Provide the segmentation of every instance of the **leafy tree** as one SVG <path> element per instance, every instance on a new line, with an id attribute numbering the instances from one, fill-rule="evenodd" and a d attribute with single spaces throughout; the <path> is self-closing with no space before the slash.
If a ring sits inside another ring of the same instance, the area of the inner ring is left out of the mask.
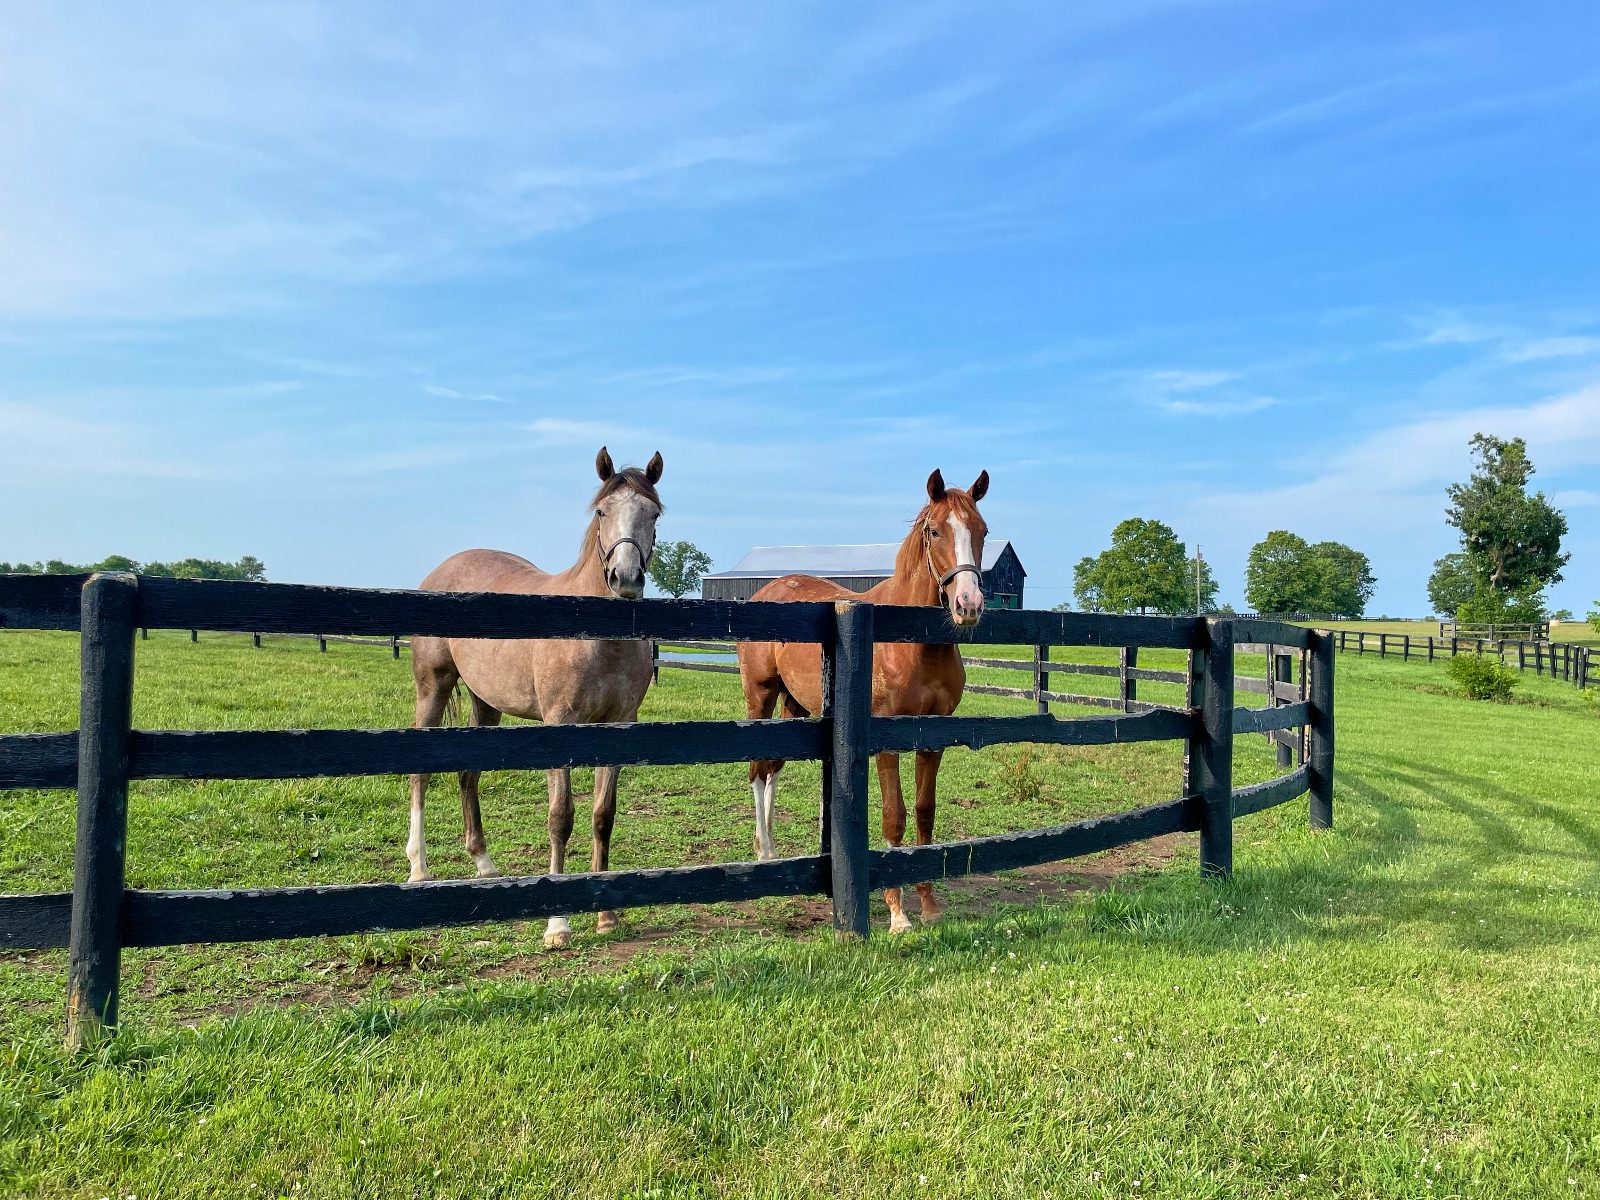
<path id="1" fill-rule="evenodd" d="M 1274 530 L 1252 548 L 1247 562 L 1246 597 L 1255 611 L 1266 613 L 1313 613 L 1355 617 L 1362 615 L 1376 585 L 1368 556 L 1342 543 L 1327 541 L 1312 544 L 1288 530 Z"/>
<path id="2" fill-rule="evenodd" d="M 1185 547 L 1170 527 L 1157 520 L 1132 518 L 1119 523 L 1112 532 L 1112 545 L 1098 556 L 1081 560 L 1075 569 L 1075 591 L 1081 604 L 1092 611 L 1181 613 L 1192 611 L 1194 604 L 1193 576 Z"/>
<path id="3" fill-rule="evenodd" d="M 1562 580 L 1562 569 L 1571 556 L 1561 552 L 1561 542 L 1568 529 L 1565 516 L 1551 505 L 1541 491 L 1530 496 L 1526 488 L 1534 470 L 1522 438 L 1507 440 L 1479 433 L 1469 443 L 1477 463 L 1468 483 L 1451 485 L 1447 492 L 1451 503 L 1446 521 L 1460 530 L 1464 549 L 1477 576 L 1497 592 L 1526 594 Z"/>
<path id="4" fill-rule="evenodd" d="M 1478 582 L 1470 557 L 1464 552 L 1453 552 L 1435 561 L 1434 568 L 1427 585 L 1427 591 L 1433 611 L 1443 616 L 1454 616 L 1460 607 L 1471 599 L 1477 590 Z"/>
<path id="5" fill-rule="evenodd" d="M 1376 582 L 1367 555 L 1344 544 L 1332 541 L 1323 541 L 1309 546 L 1309 555 L 1318 579 L 1314 606 L 1307 611 L 1347 617 L 1358 617 L 1363 614 L 1375 588 Z"/>
<path id="6" fill-rule="evenodd" d="M 58 559 L 32 563 L 0 563 L 0 573 L 54 573 L 75 574 L 102 571 L 126 571 L 161 577 L 195 579 L 216 579 L 264 581 L 266 577 L 264 564 L 253 556 L 244 556 L 237 563 L 191 558 L 172 563 L 153 562 L 141 563 L 124 555 L 112 555 L 98 562 L 89 564 L 72 564 Z"/>
<path id="7" fill-rule="evenodd" d="M 1594 602 L 1595 606 L 1588 614 L 1588 620 L 1592 628 L 1598 633 L 1600 633 L 1600 599 Z"/>
<path id="8" fill-rule="evenodd" d="M 712 566 L 712 559 L 689 541 L 665 541 L 657 544 L 649 568 L 650 580 L 663 592 L 678 599 L 699 588 L 703 574 Z"/>
<path id="9" fill-rule="evenodd" d="M 1572 610 L 1567 608 L 1562 608 L 1554 611 L 1549 614 L 1549 619 L 1553 621 L 1567 622 L 1574 620 L 1574 614 Z"/>
<path id="10" fill-rule="evenodd" d="M 1273 530 L 1252 548 L 1247 559 L 1246 584 L 1246 599 L 1257 613 L 1309 612 L 1318 586 L 1310 571 L 1310 545 L 1304 538 L 1285 530 Z"/>
<path id="11" fill-rule="evenodd" d="M 1092 556 L 1084 556 L 1074 567 L 1074 591 L 1080 610 L 1090 612 L 1104 612 L 1103 594 L 1096 574 L 1097 560 Z M 1070 604 L 1063 602 L 1056 611 L 1072 611 Z"/>
<path id="12" fill-rule="evenodd" d="M 1496 590 L 1481 580 L 1478 589 L 1471 599 L 1457 609 L 1455 616 L 1457 621 L 1467 624 L 1487 624 L 1520 625 L 1535 623 L 1544 620 L 1546 610 L 1544 593 L 1537 588 L 1509 593 Z"/>
<path id="13" fill-rule="evenodd" d="M 1061 613 L 1075 611 L 1071 601 L 1062 601 L 1051 607 L 1050 611 Z"/>

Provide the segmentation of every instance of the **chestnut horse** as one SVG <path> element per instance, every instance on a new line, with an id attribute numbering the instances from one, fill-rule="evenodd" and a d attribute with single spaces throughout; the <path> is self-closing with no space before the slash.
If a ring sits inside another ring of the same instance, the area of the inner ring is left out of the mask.
<path id="1" fill-rule="evenodd" d="M 417 637 L 412 642 L 417 727 L 440 725 L 458 680 L 466 685 L 471 705 L 470 724 L 494 726 L 506 714 L 558 724 L 634 721 L 652 678 L 652 655 L 649 641 L 521 639 L 508 640 Z M 420 587 L 429 590 L 604 597 L 632 600 L 642 597 L 662 506 L 655 487 L 664 468 L 658 452 L 643 471 L 632 466 L 616 471 L 604 446 L 595 459 L 601 485 L 590 503 L 592 514 L 575 565 L 551 575 L 515 554 L 481 548 L 454 554 L 425 578 Z M 563 768 L 548 770 L 550 873 L 562 874 L 573 822 L 570 771 Z M 618 767 L 600 766 L 594 776 L 592 870 L 606 870 L 615 813 Z M 459 773 L 465 845 L 481 877 L 499 874 L 487 852 L 478 801 L 479 771 Z M 411 881 L 428 880 L 423 819 L 428 774 L 410 776 L 410 833 L 407 847 Z M 572 934 L 566 917 L 549 919 L 543 943 L 551 947 L 568 946 Z M 597 932 L 615 929 L 618 913 L 598 913 Z"/>
<path id="2" fill-rule="evenodd" d="M 976 506 L 989 487 L 987 471 L 981 473 L 969 491 L 946 487 L 937 469 L 927 481 L 929 502 L 918 514 L 897 553 L 893 576 L 861 594 L 808 574 L 783 576 L 762 587 L 751 599 L 774 601 L 832 601 L 858 599 L 879 604 L 945 606 L 957 626 L 976 626 L 985 608 L 980 576 L 986 526 Z M 885 642 L 874 647 L 872 710 L 873 715 L 951 715 L 962 698 L 965 674 L 956 646 Z M 821 650 L 817 644 L 742 641 L 737 650 L 749 717 L 769 719 L 780 703 L 785 717 L 803 717 L 822 709 Z M 750 777 L 755 801 L 757 856 L 762 859 L 776 858 L 772 837 L 776 774 L 783 764 L 778 760 L 759 760 L 751 764 Z M 901 845 L 907 823 L 897 753 L 878 754 L 883 836 L 892 847 Z M 918 751 L 915 769 L 916 843 L 933 841 L 936 779 L 943 751 Z M 930 883 L 917 884 L 923 922 L 936 922 L 943 912 Z M 902 909 L 900 888 L 885 890 L 892 933 L 911 927 Z"/>

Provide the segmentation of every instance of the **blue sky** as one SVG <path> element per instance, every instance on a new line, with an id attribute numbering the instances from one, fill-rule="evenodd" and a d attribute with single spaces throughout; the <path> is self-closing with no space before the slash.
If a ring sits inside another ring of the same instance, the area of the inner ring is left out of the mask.
<path id="1" fill-rule="evenodd" d="M 622 462 L 665 455 L 663 536 L 691 538 L 727 568 L 752 544 L 892 541 L 917 509 L 931 467 L 964 484 L 987 467 L 991 531 L 1016 542 L 1038 607 L 1067 598 L 1073 565 L 1127 515 L 1158 517 L 1204 548 L 1237 605 L 1247 548 L 1272 527 L 1346 541 L 1371 555 L 1380 581 L 1373 612 L 1424 613 L 1430 561 L 1454 547 L 1442 488 L 1465 473 L 1472 432 L 1527 436 L 1542 485 L 1569 514 L 1573 562 L 1553 601 L 1582 611 L 1600 592 L 1600 9 L 1591 4 L 642 5 L 65 7 L 8 6 L 0 61 L 0 559 L 259 555 L 276 579 L 411 587 L 445 555 L 474 544 L 513 549 L 555 569 L 572 561 L 600 442 Z"/>

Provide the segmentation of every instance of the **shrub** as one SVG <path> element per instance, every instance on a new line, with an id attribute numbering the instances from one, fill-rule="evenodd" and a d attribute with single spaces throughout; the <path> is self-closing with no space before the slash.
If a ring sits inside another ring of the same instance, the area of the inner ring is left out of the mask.
<path id="1" fill-rule="evenodd" d="M 1475 700 L 1488 700 L 1504 703 L 1511 701 L 1513 690 L 1519 682 L 1518 674 L 1495 659 L 1476 655 L 1453 657 L 1447 667 L 1447 673 L 1465 697 Z"/>
<path id="2" fill-rule="evenodd" d="M 1598 633 L 1600 633 L 1600 599 L 1595 602 L 1595 608 L 1590 611 L 1588 615 L 1588 620 L 1592 628 Z"/>

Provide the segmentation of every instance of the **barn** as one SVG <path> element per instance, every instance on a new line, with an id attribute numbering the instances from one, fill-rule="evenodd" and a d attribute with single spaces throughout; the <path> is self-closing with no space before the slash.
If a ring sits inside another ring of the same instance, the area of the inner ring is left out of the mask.
<path id="1" fill-rule="evenodd" d="M 702 577 L 702 599 L 750 599 L 756 591 L 773 579 L 796 572 L 821 577 L 854 591 L 863 591 L 891 577 L 899 543 L 861 545 L 755 547 L 732 569 Z M 989 605 L 1007 608 L 1022 608 L 1025 572 L 1010 541 L 987 542 L 982 565 L 983 588 Z"/>

